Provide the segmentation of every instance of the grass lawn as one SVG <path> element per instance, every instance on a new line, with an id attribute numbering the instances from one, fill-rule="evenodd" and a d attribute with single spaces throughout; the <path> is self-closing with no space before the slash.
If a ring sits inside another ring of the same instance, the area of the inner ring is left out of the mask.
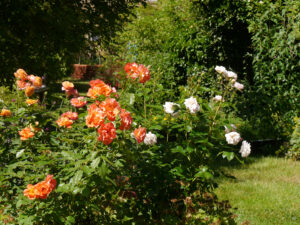
<path id="1" fill-rule="evenodd" d="M 225 177 L 219 178 L 219 187 L 215 190 L 220 199 L 224 200 L 228 199 L 232 207 L 237 209 L 236 214 L 238 215 L 237 220 L 239 224 L 244 221 L 248 220 L 251 225 L 300 225 L 300 162 L 296 162 L 282 158 L 266 157 L 261 158 L 249 158 L 244 165 L 225 167 L 227 174 L 236 178 L 227 178 Z"/>

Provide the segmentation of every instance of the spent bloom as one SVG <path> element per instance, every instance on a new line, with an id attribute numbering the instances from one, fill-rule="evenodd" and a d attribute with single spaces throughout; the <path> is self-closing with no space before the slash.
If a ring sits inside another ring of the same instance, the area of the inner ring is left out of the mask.
<path id="1" fill-rule="evenodd" d="M 212 99 L 219 102 L 222 101 L 222 96 L 218 95 L 217 95 Z"/>
<path id="2" fill-rule="evenodd" d="M 241 147 L 240 151 L 238 152 L 242 154 L 240 155 L 243 157 L 248 157 L 250 155 L 251 151 L 251 147 L 250 143 L 246 142 L 248 141 L 243 141 Z"/>
<path id="3" fill-rule="evenodd" d="M 133 133 L 133 135 L 137 141 L 139 143 L 143 142 L 146 136 L 146 128 L 141 127 L 141 126 L 140 124 L 139 128 L 136 128 Z"/>
<path id="4" fill-rule="evenodd" d="M 165 104 L 163 105 L 165 113 L 170 114 L 172 115 L 170 116 L 177 116 L 179 113 L 178 109 L 180 108 L 180 105 L 176 103 L 170 102 L 165 102 Z"/>
<path id="5" fill-rule="evenodd" d="M 43 199 L 47 198 L 47 197 L 55 188 L 57 183 L 55 179 L 53 179 L 53 175 L 47 175 L 46 179 L 34 185 L 30 184 L 27 185 L 27 189 L 24 190 L 23 194 L 31 200 L 38 198 Z"/>
<path id="6" fill-rule="evenodd" d="M 190 113 L 194 114 L 199 111 L 200 111 L 200 107 L 198 103 L 197 104 L 197 99 L 193 97 L 189 97 L 191 98 L 185 99 L 184 103 L 187 109 L 188 108 L 190 112 Z"/>
<path id="7" fill-rule="evenodd" d="M 126 110 L 125 109 L 121 109 L 120 117 L 121 121 L 121 126 L 118 128 L 121 130 L 127 130 L 131 128 L 131 123 L 132 125 L 133 120 L 130 114 L 130 112 L 126 112 Z"/>
<path id="8" fill-rule="evenodd" d="M 242 91 L 244 89 L 244 85 L 238 82 L 235 82 L 233 86 L 235 88 L 239 90 L 240 91 Z"/>
<path id="9" fill-rule="evenodd" d="M 235 132 L 230 132 L 225 134 L 226 140 L 228 144 L 236 145 L 240 142 L 241 138 L 239 133 Z"/>
<path id="10" fill-rule="evenodd" d="M 150 132 L 148 132 L 145 137 L 144 142 L 146 145 L 153 145 L 157 143 L 157 136 L 154 134 Z"/>

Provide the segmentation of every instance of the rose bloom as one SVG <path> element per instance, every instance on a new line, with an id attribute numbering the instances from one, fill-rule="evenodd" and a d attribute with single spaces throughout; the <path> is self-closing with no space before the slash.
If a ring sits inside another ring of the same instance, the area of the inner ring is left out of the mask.
<path id="1" fill-rule="evenodd" d="M 34 86 L 28 86 L 30 87 L 26 87 L 25 91 L 25 95 L 28 97 L 30 97 L 34 94 L 35 88 Z"/>
<path id="2" fill-rule="evenodd" d="M 40 88 L 42 85 L 42 78 L 38 76 L 33 76 L 33 78 L 31 82 L 32 82 L 33 86 L 37 87 L 35 88 Z"/>
<path id="3" fill-rule="evenodd" d="M 74 84 L 68 81 L 64 81 L 63 83 L 62 81 L 62 90 L 66 91 L 70 91 L 74 88 Z"/>
<path id="4" fill-rule="evenodd" d="M 165 102 L 165 104 L 163 105 L 165 113 L 171 114 L 171 116 L 177 116 L 179 113 L 179 111 L 176 110 L 176 107 L 178 110 L 180 107 L 180 105 L 172 102 Z M 175 110 L 177 111 L 178 112 L 175 112 Z"/>
<path id="5" fill-rule="evenodd" d="M 87 104 L 87 100 L 86 102 L 85 97 L 80 97 L 76 98 L 72 98 L 71 100 L 71 103 L 74 107 L 79 108 L 80 108 L 86 105 Z"/>
<path id="6" fill-rule="evenodd" d="M 144 83 L 150 79 L 150 74 L 149 69 L 145 66 L 141 64 L 140 64 L 138 68 L 139 74 L 139 81 L 140 83 Z"/>
<path id="7" fill-rule="evenodd" d="M 141 125 L 140 125 L 138 129 L 136 128 L 133 133 L 133 134 L 137 141 L 139 143 L 143 142 L 146 136 L 146 128 L 142 128 Z"/>
<path id="8" fill-rule="evenodd" d="M 23 80 L 18 80 L 17 79 L 16 84 L 18 88 L 18 89 L 22 90 L 26 88 L 27 87 L 31 86 L 31 84 L 30 83 Z"/>
<path id="9" fill-rule="evenodd" d="M 216 66 L 215 69 L 219 74 L 223 74 L 226 78 L 227 76 L 227 74 L 228 72 L 225 67 L 221 66 Z"/>
<path id="10" fill-rule="evenodd" d="M 184 103 L 187 109 L 188 108 L 190 112 L 190 113 L 194 114 L 199 111 L 200 111 L 200 107 L 198 103 L 197 104 L 197 99 L 193 97 L 189 97 L 191 98 L 185 99 Z"/>
<path id="11" fill-rule="evenodd" d="M 22 140 L 26 140 L 33 137 L 34 135 L 34 134 L 29 127 L 27 127 L 25 128 L 20 131 L 19 132 L 20 137 L 21 135 L 20 139 Z"/>
<path id="12" fill-rule="evenodd" d="M 222 101 L 222 96 L 218 95 L 217 95 L 212 99 L 219 102 L 220 101 Z"/>
<path id="13" fill-rule="evenodd" d="M 97 79 L 95 80 L 91 80 L 89 83 L 90 86 L 93 87 L 101 87 L 106 85 L 105 82 L 101 81 L 103 80 Z"/>
<path id="14" fill-rule="evenodd" d="M 14 74 L 14 75 L 16 78 L 24 81 L 27 80 L 27 72 L 26 74 L 25 70 L 21 69 L 18 69 Z"/>
<path id="15" fill-rule="evenodd" d="M 10 117 L 11 115 L 12 114 L 10 110 L 6 109 L 2 109 L 0 113 L 0 116 L 6 117 Z"/>
<path id="16" fill-rule="evenodd" d="M 63 127 L 70 128 L 73 126 L 71 126 L 73 123 L 73 121 L 66 117 L 61 117 L 55 122 L 59 125 L 57 126 Z"/>
<path id="17" fill-rule="evenodd" d="M 248 157 L 250 155 L 251 151 L 251 147 L 250 143 L 246 142 L 248 141 L 243 141 L 241 147 L 240 151 L 238 152 L 242 154 L 240 155 L 243 157 Z"/>
<path id="18" fill-rule="evenodd" d="M 157 143 L 157 136 L 154 134 L 150 132 L 148 132 L 145 137 L 144 142 L 146 145 L 153 145 Z"/>
<path id="19" fill-rule="evenodd" d="M 87 96 L 93 99 L 95 99 L 99 96 L 103 95 L 107 97 L 112 93 L 112 88 L 108 85 L 104 84 L 106 85 L 100 87 L 96 86 L 93 87 L 88 90 Z"/>
<path id="20" fill-rule="evenodd" d="M 71 96 L 72 95 L 74 96 L 72 97 L 76 97 L 74 98 L 79 97 L 79 95 L 78 90 L 73 88 L 74 89 L 66 90 L 65 94 L 66 93 L 67 98 Z"/>
<path id="21" fill-rule="evenodd" d="M 73 112 L 69 111 L 64 113 L 60 116 L 63 117 L 67 117 L 69 119 L 74 121 L 78 119 L 78 113 L 77 112 Z"/>
<path id="22" fill-rule="evenodd" d="M 47 197 L 51 191 L 52 192 L 55 188 L 57 183 L 55 179 L 53 179 L 53 175 L 47 175 L 46 179 L 34 185 L 30 184 L 27 185 L 27 189 L 24 190 L 24 196 L 28 197 L 31 200 L 38 198 L 43 199 L 47 198 Z"/>
<path id="23" fill-rule="evenodd" d="M 131 79 L 135 79 L 139 77 L 139 71 L 138 67 L 139 67 L 137 63 L 127 63 L 124 68 L 125 72 L 128 74 Z"/>
<path id="24" fill-rule="evenodd" d="M 88 110 L 88 116 L 86 118 L 86 125 L 89 127 L 94 127 L 96 128 L 104 124 L 105 118 L 105 112 L 95 104 L 91 104 Z"/>
<path id="25" fill-rule="evenodd" d="M 228 71 L 227 76 L 229 78 L 233 78 L 231 79 L 237 80 L 237 74 L 231 71 Z"/>
<path id="26" fill-rule="evenodd" d="M 133 120 L 130 114 L 130 112 L 126 112 L 126 110 L 125 109 L 121 109 L 120 120 L 121 118 L 121 126 L 118 128 L 121 130 L 127 130 L 131 128 L 131 123 L 132 125 Z"/>
<path id="27" fill-rule="evenodd" d="M 235 87 L 233 88 L 239 89 L 237 90 L 242 91 L 244 89 L 244 85 L 238 82 L 235 82 L 233 86 Z"/>
<path id="28" fill-rule="evenodd" d="M 31 105 L 36 104 L 39 100 L 30 99 L 26 99 L 26 101 L 27 105 Z"/>
<path id="29" fill-rule="evenodd" d="M 235 132 L 230 132 L 226 134 L 225 133 L 226 140 L 228 144 L 236 145 L 240 142 L 241 138 L 239 133 Z"/>
<path id="30" fill-rule="evenodd" d="M 98 140 L 102 142 L 103 144 L 108 145 L 116 138 L 116 129 L 113 123 L 108 123 L 106 124 L 102 124 L 98 130 L 97 131 L 99 135 L 98 138 Z"/>
<path id="31" fill-rule="evenodd" d="M 105 110 L 104 111 L 109 121 L 115 121 L 116 116 L 120 113 L 121 109 L 120 105 L 119 104 L 115 99 L 111 98 L 107 98 L 105 101 L 101 102 L 100 107 Z"/>

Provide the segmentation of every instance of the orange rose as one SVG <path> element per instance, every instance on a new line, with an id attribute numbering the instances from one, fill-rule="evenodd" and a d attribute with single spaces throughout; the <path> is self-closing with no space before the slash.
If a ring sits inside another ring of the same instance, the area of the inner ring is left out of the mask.
<path id="1" fill-rule="evenodd" d="M 111 88 L 109 85 L 105 85 L 100 87 L 96 86 L 93 87 L 88 90 L 87 96 L 93 99 L 95 99 L 100 96 L 103 95 L 107 97 L 112 93 L 112 89 Z"/>
<path id="2" fill-rule="evenodd" d="M 78 113 L 76 112 L 69 112 L 71 111 L 64 113 L 60 116 L 62 117 L 66 117 L 74 121 L 78 119 Z"/>
<path id="3" fill-rule="evenodd" d="M 66 117 L 61 117 L 55 122 L 59 125 L 57 126 L 63 127 L 70 128 L 73 126 L 71 126 L 73 123 L 73 121 Z"/>
<path id="4" fill-rule="evenodd" d="M 24 81 L 27 80 L 27 72 L 26 74 L 25 70 L 21 69 L 18 69 L 14 74 L 14 75 L 16 78 Z"/>
<path id="5" fill-rule="evenodd" d="M 30 87 L 26 87 L 25 91 L 25 95 L 28 97 L 32 96 L 34 94 L 35 88 L 34 86 L 28 86 Z"/>
<path id="6" fill-rule="evenodd" d="M 131 125 L 133 121 L 131 116 L 130 113 L 131 112 L 126 112 L 125 109 L 121 109 L 120 120 L 121 118 L 121 126 L 118 128 L 121 130 L 125 130 L 125 129 L 127 130 L 131 128 Z"/>
<path id="7" fill-rule="evenodd" d="M 19 135 L 21 136 L 20 139 L 22 140 L 26 140 L 33 137 L 34 135 L 34 134 L 29 127 L 24 128 L 23 130 L 19 131 Z"/>
<path id="8" fill-rule="evenodd" d="M 42 78 L 38 76 L 30 75 L 28 76 L 28 80 L 30 80 L 34 87 L 39 88 L 42 86 Z"/>
<path id="9" fill-rule="evenodd" d="M 89 83 L 91 87 L 101 87 L 106 85 L 102 80 L 98 79 L 94 80 L 91 80 Z"/>
<path id="10" fill-rule="evenodd" d="M 131 79 L 136 79 L 139 75 L 138 64 L 136 63 L 127 63 L 124 68 L 125 72 L 128 74 Z"/>
<path id="11" fill-rule="evenodd" d="M 63 85 L 62 90 L 69 91 L 74 88 L 74 84 L 68 81 L 64 81 L 63 83 L 62 81 L 62 87 Z"/>
<path id="12" fill-rule="evenodd" d="M 144 139 L 146 135 L 146 128 L 142 128 L 140 125 L 139 128 L 134 130 L 133 134 L 134 134 L 135 137 L 138 142 L 139 143 L 143 142 Z"/>
<path id="13" fill-rule="evenodd" d="M 109 121 L 115 121 L 115 117 L 120 113 L 121 109 L 120 105 L 119 104 L 115 99 L 111 98 L 107 98 L 105 101 L 101 102 L 100 107 L 103 108 L 106 115 Z"/>
<path id="14" fill-rule="evenodd" d="M 116 137 L 116 129 L 113 123 L 108 123 L 106 124 L 102 124 L 98 130 L 96 131 L 99 133 L 98 140 L 102 142 L 104 143 L 102 144 L 109 145 Z"/>
<path id="15" fill-rule="evenodd" d="M 53 179 L 53 175 L 47 175 L 45 181 L 42 181 L 34 185 L 30 184 L 27 185 L 27 189 L 24 190 L 24 196 L 26 196 L 30 199 L 32 200 L 37 198 L 44 199 L 55 189 L 56 185 L 56 181 L 57 180 Z"/>
<path id="16" fill-rule="evenodd" d="M 12 114 L 10 110 L 6 109 L 2 109 L 0 113 L 0 116 L 6 117 L 10 117 L 11 115 Z"/>
<path id="17" fill-rule="evenodd" d="M 86 125 L 89 127 L 94 127 L 96 128 L 104 124 L 105 118 L 105 112 L 100 108 L 95 105 L 97 104 L 91 104 L 88 110 L 88 116 L 86 118 Z"/>
<path id="18" fill-rule="evenodd" d="M 39 100 L 30 99 L 26 99 L 26 101 L 27 105 L 31 105 L 36 104 Z"/>
<path id="19" fill-rule="evenodd" d="M 18 80 L 17 79 L 16 84 L 18 88 L 19 89 L 23 90 L 24 89 L 27 87 L 31 86 L 32 85 L 28 82 L 22 80 Z"/>
<path id="20" fill-rule="evenodd" d="M 80 97 L 76 98 L 72 98 L 71 100 L 71 103 L 74 107 L 79 108 L 80 108 L 86 105 L 87 104 L 87 100 L 86 102 L 85 97 Z"/>
<path id="21" fill-rule="evenodd" d="M 144 83 L 150 79 L 150 73 L 148 68 L 141 64 L 140 64 L 138 68 L 139 72 L 139 81 L 140 83 Z"/>

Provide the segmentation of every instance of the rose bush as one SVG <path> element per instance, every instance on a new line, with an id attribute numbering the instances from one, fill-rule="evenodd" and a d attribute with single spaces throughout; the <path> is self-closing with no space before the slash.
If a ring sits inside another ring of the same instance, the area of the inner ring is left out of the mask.
<path id="1" fill-rule="evenodd" d="M 194 224 L 209 224 L 213 223 L 234 224 L 234 220 L 227 203 L 218 201 L 212 191 L 215 186 L 214 178 L 218 173 L 214 166 L 215 161 L 219 156 L 231 160 L 235 157 L 240 158 L 237 154 L 240 143 L 240 137 L 234 125 L 226 136 L 223 126 L 229 126 L 226 116 L 226 108 L 231 106 L 234 99 L 236 76 L 225 76 L 217 70 L 220 89 L 212 92 L 210 100 L 201 97 L 202 91 L 201 78 L 207 74 L 190 78 L 187 85 L 179 88 L 181 94 L 172 102 L 159 102 L 159 95 L 163 95 L 164 90 L 158 81 L 159 77 L 152 77 L 149 68 L 141 64 L 129 63 L 118 77 L 121 89 L 117 90 L 101 80 L 90 81 L 90 88 L 85 96 L 79 96 L 73 83 L 66 81 L 61 84 L 66 95 L 59 108 L 53 109 L 41 99 L 33 105 L 25 104 L 26 93 L 16 88 L 15 101 L 1 101 L 0 129 L 1 133 L 0 160 L 0 212 L 5 220 L 11 224 L 179 224 L 183 223 Z M 250 154 L 250 144 L 243 142 L 241 150 L 242 158 Z M 219 95 L 223 101 L 214 100 L 214 95 Z M 231 133 L 236 133 L 228 142 L 227 135 Z M 38 101 L 33 93 L 31 97 Z M 233 147 L 227 143 L 231 144 L 238 145 Z"/>

